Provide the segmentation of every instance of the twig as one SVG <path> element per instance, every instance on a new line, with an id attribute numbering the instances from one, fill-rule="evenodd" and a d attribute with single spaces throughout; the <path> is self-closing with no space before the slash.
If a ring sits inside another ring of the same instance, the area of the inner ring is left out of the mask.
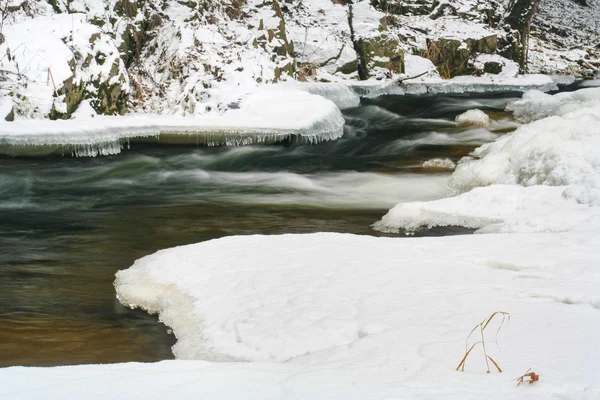
<path id="1" fill-rule="evenodd" d="M 57 98 L 59 97 L 53 76 L 51 72 L 50 68 L 48 68 L 48 78 L 50 78 L 51 82 L 52 82 L 55 94 L 55 95 Z M 48 79 L 47 80 L 48 82 Z"/>
<path id="2" fill-rule="evenodd" d="M 426 71 L 424 72 L 419 74 L 411 77 L 401 78 L 395 81 L 395 83 L 399 84 L 399 85 L 403 83 L 404 81 L 418 78 L 426 74 L 431 71 Z"/>
<path id="3" fill-rule="evenodd" d="M 7 70 L 0 69 L 0 73 L 7 74 L 12 74 L 18 76 L 19 78 L 23 78 L 27 79 L 26 75 L 20 73 Z"/>

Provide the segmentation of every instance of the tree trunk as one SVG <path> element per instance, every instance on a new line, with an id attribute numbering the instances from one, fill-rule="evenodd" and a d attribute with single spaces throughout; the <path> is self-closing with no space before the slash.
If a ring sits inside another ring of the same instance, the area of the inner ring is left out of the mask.
<path id="1" fill-rule="evenodd" d="M 356 39 L 353 26 L 353 6 L 351 2 L 348 6 L 349 7 L 348 20 L 351 36 L 351 40 L 353 44 L 354 49 L 357 55 L 357 69 L 360 80 L 367 80 L 369 76 L 368 74 L 364 52 L 364 47 L 361 39 Z"/>
<path id="2" fill-rule="evenodd" d="M 534 16 L 538 9 L 541 0 L 510 0 L 504 20 L 516 33 L 517 43 L 516 42 L 517 58 L 522 73 L 527 72 L 528 44 L 532 21 Z"/>

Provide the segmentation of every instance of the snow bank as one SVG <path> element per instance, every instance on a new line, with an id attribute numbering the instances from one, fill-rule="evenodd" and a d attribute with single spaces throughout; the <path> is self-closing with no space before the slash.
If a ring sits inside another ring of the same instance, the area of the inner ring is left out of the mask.
<path id="1" fill-rule="evenodd" d="M 467 126 L 488 128 L 491 124 L 489 116 L 482 111 L 478 109 L 472 109 L 474 110 L 469 110 L 462 114 L 456 117 L 456 122 L 461 126 Z"/>
<path id="2" fill-rule="evenodd" d="M 571 92 L 559 93 L 555 95 L 551 95 L 533 90 L 525 93 L 522 99 L 510 103 L 507 107 L 507 111 L 513 111 L 516 118 L 522 122 L 530 122 L 550 116 L 563 116 L 574 111 L 576 111 L 583 107 L 587 108 L 600 107 L 600 88 L 587 88 Z"/>
<path id="3" fill-rule="evenodd" d="M 59 145 L 72 146 L 75 154 L 81 156 L 90 156 L 119 153 L 122 147 L 121 141 L 128 138 L 164 135 L 196 135 L 197 141 L 211 145 L 223 144 L 230 145 L 277 142 L 294 136 L 305 142 L 314 143 L 336 139 L 343 135 L 344 118 L 334 103 L 321 97 L 297 90 L 286 90 L 276 87 L 262 87 L 241 100 L 238 109 L 230 110 L 221 115 L 180 117 L 175 116 L 132 115 L 121 117 L 87 115 L 89 111 L 84 102 L 87 112 L 76 113 L 76 119 L 55 121 L 35 120 L 20 120 L 0 123 L 0 145 L 24 146 Z"/>
<path id="4" fill-rule="evenodd" d="M 600 217 L 600 210 L 570 200 L 563 196 L 564 187 L 539 186 L 525 187 L 514 185 L 494 185 L 487 187 L 477 188 L 458 196 L 434 201 L 401 203 L 393 208 L 378 222 L 372 226 L 379 231 L 397 233 L 402 230 L 410 233 L 424 227 L 430 228 L 441 226 L 459 226 L 477 229 L 479 233 L 500 232 L 504 233 L 515 232 L 563 232 L 581 228 L 586 224 L 593 221 L 594 217 Z"/>
<path id="5" fill-rule="evenodd" d="M 574 93 L 562 93 L 552 96 L 537 92 L 529 92 L 510 106 L 525 120 L 542 118 L 475 150 L 470 157 L 463 158 L 459 163 L 449 182 L 450 192 L 460 196 L 431 202 L 402 203 L 396 206 L 373 227 L 388 232 L 413 231 L 421 227 L 446 226 L 464 226 L 472 228 L 483 228 L 479 232 L 546 232 L 569 231 L 575 228 L 581 229 L 600 215 L 600 120 L 599 89 L 584 89 Z"/>
<path id="6" fill-rule="evenodd" d="M 526 125 L 492 143 L 481 146 L 472 153 L 472 157 L 461 160 L 449 184 L 456 193 L 465 192 L 474 187 L 490 185 L 494 183 L 517 184 L 527 186 L 539 185 L 562 186 L 571 186 L 567 197 L 573 197 L 581 202 L 600 205 L 600 161 L 597 156 L 600 152 L 600 105 L 590 91 L 596 89 L 585 89 L 568 95 L 575 99 L 583 97 L 591 99 L 588 103 L 578 102 L 564 102 L 562 106 L 555 104 L 555 97 L 564 98 L 563 94 L 558 94 L 553 97 L 544 98 L 543 115 L 552 113 L 563 116 L 553 116 Z M 528 109 L 533 109 L 526 96 L 524 103 Z M 552 112 L 545 108 L 546 104 L 551 104 Z"/>
<path id="7" fill-rule="evenodd" d="M 173 328 L 178 340 L 173 352 L 180 358 L 254 361 L 246 364 L 188 364 L 220 371 L 232 380 L 255 373 L 267 380 L 257 398 L 274 383 L 268 378 L 276 370 L 282 380 L 275 386 L 300 399 L 310 389 L 312 398 L 415 398 L 432 397 L 521 399 L 526 389 L 528 398 L 541 399 L 554 398 L 566 392 L 574 398 L 597 394 L 600 373 L 593 366 L 600 357 L 598 346 L 589 346 L 597 337 L 600 323 L 597 270 L 600 240 L 597 235 L 553 236 L 536 234 L 518 235 L 485 235 L 439 238 L 390 239 L 324 233 L 303 235 L 233 237 L 160 251 L 137 261 L 131 268 L 118 273 L 115 284 L 120 302 L 160 313 L 160 318 Z M 453 371 L 464 352 L 465 338 L 473 325 L 497 309 L 512 312 L 512 322 L 499 333 L 500 350 L 493 343 L 494 333 L 490 333 L 488 350 L 506 373 L 485 374 L 485 365 L 478 351 L 468 360 L 466 374 Z M 531 367 L 543 377 L 540 384 L 517 388 L 510 381 Z M 228 392 L 231 398 L 241 396 L 240 392 Z M 291 387 L 285 378 L 293 376 Z M 577 329 L 557 328 L 576 325 Z M 277 363 L 277 368 L 262 363 Z"/>

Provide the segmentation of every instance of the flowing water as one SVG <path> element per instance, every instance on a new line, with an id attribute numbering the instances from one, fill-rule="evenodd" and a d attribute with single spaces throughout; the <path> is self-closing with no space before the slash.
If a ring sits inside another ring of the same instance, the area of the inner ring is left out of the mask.
<path id="1" fill-rule="evenodd" d="M 164 325 L 142 311 L 126 309 L 116 300 L 113 285 L 115 271 L 129 267 L 135 260 L 160 249 L 231 235 L 297 233 L 328 231 L 380 235 L 369 227 L 399 201 L 425 200 L 443 197 L 450 171 L 422 169 L 423 162 L 433 158 L 448 158 L 456 162 L 474 148 L 513 129 L 517 126 L 503 110 L 510 97 L 382 97 L 345 112 L 347 125 L 343 139 L 318 145 L 287 144 L 231 148 L 168 145 L 159 141 L 134 142 L 121 155 L 92 158 L 49 156 L 38 158 L 0 157 L 0 366 L 21 365 L 51 365 L 159 360 L 173 358 L 170 348 L 175 339 Z M 474 107 L 486 110 L 496 121 L 490 129 L 457 128 L 453 117 Z M 421 233 L 429 235 L 466 233 L 459 229 L 448 228 Z"/>

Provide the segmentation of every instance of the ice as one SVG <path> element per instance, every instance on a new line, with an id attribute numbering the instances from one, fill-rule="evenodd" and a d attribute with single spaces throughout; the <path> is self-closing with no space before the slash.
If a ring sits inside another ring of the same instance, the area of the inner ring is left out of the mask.
<path id="1" fill-rule="evenodd" d="M 423 168 L 428 169 L 432 169 L 453 170 L 456 166 L 456 165 L 452 160 L 448 159 L 435 158 L 424 162 L 423 164 Z"/>
<path id="2" fill-rule="evenodd" d="M 552 114 L 556 115 L 528 124 L 492 143 L 484 145 L 474 151 L 471 157 L 461 160 L 450 182 L 451 187 L 455 193 L 465 192 L 475 187 L 499 183 L 529 186 L 537 185 L 568 186 L 576 185 L 582 188 L 576 197 L 583 202 L 593 204 L 600 204 L 600 198 L 596 194 L 600 186 L 600 162 L 597 156 L 600 151 L 600 104 L 597 97 L 600 91 L 593 89 L 584 89 L 571 93 L 561 93 L 551 96 L 535 92 L 529 93 L 519 102 L 512 103 L 519 110 L 533 110 L 528 119 Z"/>
<path id="3" fill-rule="evenodd" d="M 400 203 L 373 226 L 377 229 L 385 232 L 414 231 L 424 227 L 447 226 L 461 226 L 478 229 L 482 232 L 559 232 L 583 229 L 600 216 L 600 120 L 599 90 L 594 89 L 584 89 L 571 93 L 560 93 L 553 96 L 537 92 L 527 92 L 522 99 L 511 104 L 523 119 L 543 118 L 523 126 L 491 143 L 479 147 L 472 154 L 459 162 L 449 182 L 450 190 L 456 197 L 427 202 Z"/>
<path id="4" fill-rule="evenodd" d="M 0 145 L 5 145 L 18 146 L 62 145 L 72 147 L 75 154 L 84 156 L 119 153 L 119 142 L 129 138 L 143 137 L 172 136 L 194 136 L 197 142 L 209 145 L 244 145 L 256 143 L 272 143 L 296 137 L 300 142 L 315 143 L 339 138 L 343 135 L 344 120 L 339 110 L 334 103 L 321 97 L 297 90 L 285 90 L 274 87 L 254 91 L 242 99 L 238 109 L 232 109 L 221 115 L 193 116 L 186 117 L 174 116 L 130 115 L 121 117 L 117 116 L 95 116 L 84 106 L 84 111 L 76 114 L 76 119 L 55 121 L 33 120 L 21 120 L 0 123 Z"/>
<path id="5" fill-rule="evenodd" d="M 561 116 L 579 109 L 583 106 L 590 108 L 600 105 L 600 88 L 586 88 L 571 92 L 566 92 L 553 95 L 546 94 L 536 90 L 529 91 L 524 94 L 522 99 L 509 103 L 507 110 L 512 111 L 517 119 L 522 122 L 530 122 L 550 116 Z"/>
<path id="6" fill-rule="evenodd" d="M 490 117 L 482 111 L 478 109 L 472 109 L 474 110 L 469 110 L 462 114 L 456 117 L 456 122 L 461 126 L 467 126 L 487 128 L 491 125 Z"/>

